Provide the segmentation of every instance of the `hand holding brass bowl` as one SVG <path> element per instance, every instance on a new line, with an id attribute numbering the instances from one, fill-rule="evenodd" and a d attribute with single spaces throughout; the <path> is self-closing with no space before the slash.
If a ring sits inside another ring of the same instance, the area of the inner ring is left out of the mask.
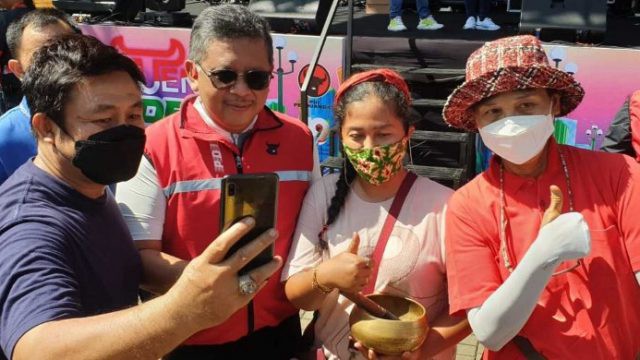
<path id="1" fill-rule="evenodd" d="M 429 328 L 425 308 L 417 302 L 407 298 L 381 294 L 374 294 L 366 296 L 381 305 L 397 316 L 401 320 L 388 320 L 376 317 L 355 305 L 349 317 L 352 337 L 368 348 L 374 349 L 375 353 L 387 355 L 400 355 L 406 351 L 413 351 L 419 348 L 426 338 Z"/>

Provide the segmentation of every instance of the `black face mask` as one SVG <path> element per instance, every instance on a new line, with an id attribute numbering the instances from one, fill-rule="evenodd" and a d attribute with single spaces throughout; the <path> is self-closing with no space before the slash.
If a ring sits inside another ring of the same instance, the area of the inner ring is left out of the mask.
<path id="1" fill-rule="evenodd" d="M 81 170 L 85 176 L 96 183 L 107 185 L 131 179 L 136 173 L 142 157 L 146 138 L 144 130 L 136 126 L 120 125 L 91 135 L 87 140 L 79 140 L 75 142 L 76 153 L 72 160 L 72 164 Z"/>

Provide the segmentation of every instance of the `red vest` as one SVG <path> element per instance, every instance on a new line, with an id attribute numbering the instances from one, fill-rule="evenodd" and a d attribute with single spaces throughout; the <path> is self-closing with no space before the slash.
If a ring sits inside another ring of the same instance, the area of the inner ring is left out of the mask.
<path id="1" fill-rule="evenodd" d="M 308 128 L 299 120 L 265 109 L 259 113 L 252 135 L 245 141 L 241 149 L 207 125 L 194 107 L 195 97 L 189 97 L 183 101 L 180 111 L 148 127 L 145 153 L 157 172 L 159 182 L 167 201 L 162 240 L 163 252 L 185 259 L 192 259 L 202 252 L 219 234 L 219 211 L 220 179 L 228 174 L 245 173 L 276 172 L 280 178 L 277 220 L 277 229 L 280 235 L 275 244 L 275 254 L 287 259 L 296 222 L 304 196 L 309 186 L 313 167 L 312 136 Z M 278 270 L 254 299 L 254 329 L 277 325 L 283 320 L 297 313 L 284 294 L 284 287 Z M 224 323 L 196 334 L 187 340 L 186 344 L 219 344 L 234 341 L 248 334 L 248 309 L 244 308 L 234 314 Z"/>

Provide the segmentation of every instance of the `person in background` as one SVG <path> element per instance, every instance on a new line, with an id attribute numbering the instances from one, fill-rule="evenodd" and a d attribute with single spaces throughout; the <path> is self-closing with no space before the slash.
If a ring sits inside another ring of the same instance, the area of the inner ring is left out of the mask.
<path id="1" fill-rule="evenodd" d="M 32 55 L 36 50 L 52 39 L 60 35 L 73 33 L 74 29 L 72 24 L 68 22 L 67 15 L 55 9 L 33 10 L 10 25 L 6 35 L 8 47 L 12 56 L 7 65 L 11 72 L 21 81 L 31 62 Z M 36 141 L 31 129 L 31 114 L 25 96 L 19 105 L 9 110 L 0 117 L 0 185 L 21 165 L 36 154 Z"/>
<path id="2" fill-rule="evenodd" d="M 195 20 L 191 34 L 189 57 L 184 66 L 192 88 L 197 95 L 184 99 L 180 111 L 148 127 L 145 156 L 135 177 L 117 187 L 116 198 L 141 255 L 143 266 L 143 287 L 152 293 L 163 294 L 172 286 L 186 268 L 215 238 L 220 231 L 220 180 L 228 174 L 275 173 L 280 177 L 276 227 L 280 234 L 275 244 L 275 254 L 285 258 L 289 251 L 296 222 L 304 196 L 314 175 L 319 176 L 312 135 L 307 126 L 299 120 L 270 110 L 265 106 L 273 69 L 273 45 L 267 21 L 241 5 L 220 5 L 205 9 Z M 167 359 L 234 358 L 241 354 L 246 358 L 289 359 L 294 356 L 301 334 L 298 311 L 287 301 L 279 272 L 247 307 L 241 309 L 225 322 L 195 335 L 169 355 Z"/>
<path id="3" fill-rule="evenodd" d="M 0 81 L 1 90 L 0 105 L 0 114 L 17 105 L 22 97 L 22 93 L 19 80 L 10 70 L 7 66 L 9 60 L 13 57 L 7 43 L 6 35 L 9 25 L 14 21 L 18 19 L 30 11 L 34 9 L 33 0 L 0 0 L 0 8 L 6 9 L 0 13 L 0 72 L 1 76 Z"/>
<path id="4" fill-rule="evenodd" d="M 484 359 L 636 359 L 640 351 L 640 223 L 637 218 L 640 208 L 640 166 L 628 156 L 598 152 L 557 144 L 553 137 L 555 118 L 572 112 L 584 98 L 584 89 L 571 75 L 551 66 L 540 41 L 532 36 L 515 36 L 486 43 L 469 57 L 466 68 L 466 81 L 451 94 L 443 110 L 443 118 L 450 126 L 469 131 L 478 131 L 485 145 L 494 152 L 489 168 L 454 193 L 449 202 L 446 217 L 446 258 L 451 314 L 466 314 L 474 334 L 485 347 Z"/>
<path id="5" fill-rule="evenodd" d="M 467 19 L 463 27 L 466 30 L 478 30 L 495 31 L 500 29 L 500 26 L 494 23 L 492 19 L 488 16 L 491 6 L 491 0 L 464 0 L 465 4 Z"/>
<path id="6" fill-rule="evenodd" d="M 441 29 L 445 26 L 437 22 L 430 12 L 428 0 L 415 0 L 419 18 L 419 22 L 417 28 L 419 30 L 437 30 Z M 406 31 L 407 29 L 402 20 L 402 12 L 403 0 L 390 0 L 390 21 L 387 29 L 393 32 Z"/>
<path id="7" fill-rule="evenodd" d="M 375 358 L 374 351 L 355 344 L 362 352 L 349 348 L 349 314 L 354 304 L 339 292 L 382 293 L 412 298 L 424 305 L 431 328 L 428 337 L 421 348 L 403 356 L 412 359 L 454 359 L 456 344 L 471 332 L 464 317 L 449 317 L 442 231 L 445 204 L 452 193 L 450 189 L 405 170 L 402 163 L 414 128 L 409 124 L 410 98 L 408 86 L 399 74 L 387 69 L 379 69 L 356 74 L 342 84 L 336 95 L 335 113 L 346 158 L 344 171 L 339 175 L 329 175 L 314 183 L 306 196 L 294 238 L 294 243 L 282 274 L 287 296 L 299 309 L 320 311 L 315 324 L 315 346 L 323 346 L 324 356 L 332 359 Z M 387 237 L 383 238 L 383 226 L 390 215 L 397 219 Z M 404 196 L 398 213 L 390 214 L 394 201 Z M 370 277 L 377 272 L 377 278 Z"/>
<path id="8" fill-rule="evenodd" d="M 640 162 L 640 89 L 629 95 L 619 110 L 612 122 L 605 136 L 601 149 L 603 151 L 613 153 L 621 153 L 632 157 Z"/>
<path id="9" fill-rule="evenodd" d="M 38 144 L 38 155 L 18 169 L 0 188 L 0 359 L 24 360 L 39 359 L 158 359 L 194 333 L 220 323 L 252 299 L 253 295 L 240 291 L 237 271 L 275 239 L 274 231 L 263 235 L 227 259 L 223 260 L 230 247 L 253 227 L 252 218 L 234 225 L 185 268 L 184 273 L 165 295 L 138 306 L 138 292 L 141 269 L 140 257 L 112 195 L 105 185 L 132 178 L 142 157 L 145 142 L 141 89 L 144 78 L 135 62 L 94 38 L 73 33 L 59 38 L 35 52 L 31 66 L 24 77 L 24 90 L 33 114 L 33 128 Z M 283 261 L 278 258 L 250 273 L 259 290 Z"/>

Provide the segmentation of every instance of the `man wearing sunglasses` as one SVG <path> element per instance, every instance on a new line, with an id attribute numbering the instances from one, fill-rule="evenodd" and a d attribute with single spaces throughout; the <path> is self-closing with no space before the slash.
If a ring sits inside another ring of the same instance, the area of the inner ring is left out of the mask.
<path id="1" fill-rule="evenodd" d="M 452 126 L 469 131 L 478 131 L 483 141 L 494 153 L 489 168 L 455 193 L 450 199 L 446 216 L 446 260 L 450 308 L 452 314 L 466 315 L 476 336 L 486 349 L 483 359 L 637 359 L 640 354 L 640 245 L 640 167 L 631 157 L 586 150 L 558 144 L 553 138 L 555 118 L 572 112 L 584 98 L 584 90 L 573 76 L 551 66 L 540 41 L 532 36 L 516 36 L 487 43 L 471 55 L 467 63 L 466 81 L 451 94 L 443 111 L 444 120 Z"/>
<path id="2" fill-rule="evenodd" d="M 242 6 L 223 5 L 205 9 L 195 20 L 191 36 L 189 59 L 185 62 L 185 69 L 193 90 L 197 95 L 185 99 L 179 112 L 148 127 L 145 154 L 137 175 L 130 181 L 118 185 L 116 196 L 142 258 L 144 270 L 143 288 L 157 294 L 162 294 L 175 282 L 191 259 L 197 256 L 219 234 L 220 179 L 229 174 L 276 172 L 280 178 L 277 219 L 278 238 L 275 243 L 275 254 L 286 259 L 299 210 L 313 173 L 319 174 L 315 165 L 312 136 L 308 128 L 298 120 L 271 111 L 265 106 L 273 68 L 273 49 L 268 22 Z M 238 311 L 225 322 L 195 335 L 169 355 L 167 359 L 232 358 L 258 358 L 291 359 L 300 335 L 298 312 L 287 300 L 278 274 L 273 277 L 248 306 Z M 239 285 L 239 291 L 245 291 L 244 287 Z"/>

